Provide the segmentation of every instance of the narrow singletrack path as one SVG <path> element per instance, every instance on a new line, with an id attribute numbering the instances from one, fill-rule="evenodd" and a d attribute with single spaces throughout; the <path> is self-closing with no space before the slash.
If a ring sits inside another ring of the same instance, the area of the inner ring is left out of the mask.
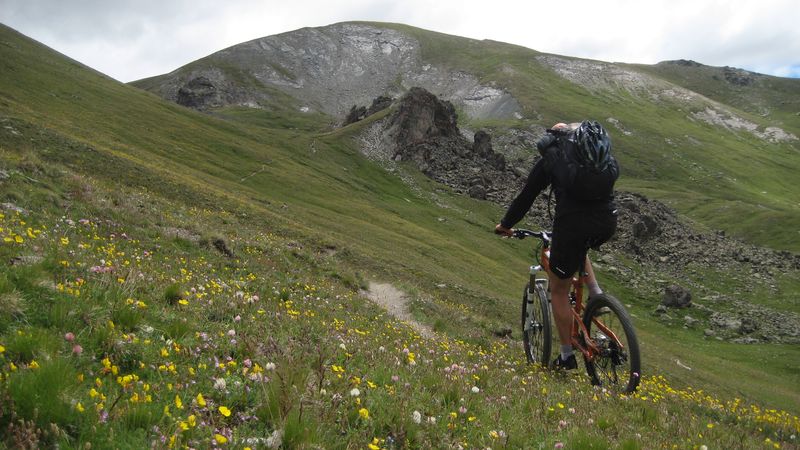
<path id="1" fill-rule="evenodd" d="M 370 282 L 368 291 L 362 291 L 365 296 L 378 305 L 386 309 L 389 314 L 406 323 L 417 331 L 422 336 L 428 338 L 435 338 L 435 332 L 429 327 L 415 320 L 408 310 L 408 304 L 410 300 L 407 294 L 388 283 L 384 283 Z"/>

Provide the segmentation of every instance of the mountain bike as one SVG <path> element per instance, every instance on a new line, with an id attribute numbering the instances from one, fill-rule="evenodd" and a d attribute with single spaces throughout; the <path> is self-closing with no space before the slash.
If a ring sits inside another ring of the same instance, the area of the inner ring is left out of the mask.
<path id="1" fill-rule="evenodd" d="M 640 365 L 640 353 L 634 328 L 630 316 L 620 301 L 606 293 L 590 296 L 584 305 L 584 287 L 586 279 L 585 269 L 582 265 L 577 276 L 573 277 L 569 297 L 574 318 L 571 333 L 572 346 L 582 354 L 587 372 L 593 384 L 614 391 L 630 393 L 635 391 L 641 378 Z M 522 304 L 522 315 L 523 345 L 529 363 L 538 363 L 546 367 L 551 356 L 552 340 L 552 327 L 550 297 L 548 287 L 548 278 L 551 237 L 549 232 L 515 229 L 512 236 L 519 239 L 534 237 L 540 239 L 537 264 L 530 267 L 530 280 L 523 293 Z"/>

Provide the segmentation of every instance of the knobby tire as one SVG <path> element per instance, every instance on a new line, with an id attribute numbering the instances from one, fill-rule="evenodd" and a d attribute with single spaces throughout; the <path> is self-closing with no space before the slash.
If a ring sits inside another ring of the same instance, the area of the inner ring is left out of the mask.
<path id="1" fill-rule="evenodd" d="M 593 384 L 618 392 L 630 393 L 635 391 L 641 379 L 640 356 L 638 342 L 630 316 L 620 301 L 613 297 L 605 294 L 590 297 L 584 312 L 583 321 L 585 326 L 589 333 L 588 338 L 594 341 L 601 350 L 601 354 L 590 360 L 584 357 L 587 372 Z M 600 314 L 596 320 L 602 323 L 614 333 L 625 348 L 621 349 L 612 339 L 608 339 L 593 320 L 598 313 Z"/>
<path id="2" fill-rule="evenodd" d="M 541 286 L 535 286 L 534 291 L 529 291 L 530 283 L 525 288 L 522 298 L 522 316 L 521 316 L 523 335 L 523 344 L 526 356 L 529 363 L 539 363 L 544 367 L 548 367 L 548 362 L 550 358 L 552 341 L 551 334 L 550 306 L 547 298 L 547 294 Z M 528 309 L 530 306 L 532 314 L 530 327 L 526 331 L 526 323 L 528 320 Z M 532 296 L 532 303 L 528 302 L 528 295 Z"/>

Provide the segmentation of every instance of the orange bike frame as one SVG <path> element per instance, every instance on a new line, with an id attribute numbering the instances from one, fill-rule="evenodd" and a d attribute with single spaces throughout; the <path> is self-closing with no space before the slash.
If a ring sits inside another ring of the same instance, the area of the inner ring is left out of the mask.
<path id="1" fill-rule="evenodd" d="M 587 273 L 580 273 L 579 276 L 573 276 L 571 281 L 572 285 L 572 291 L 575 296 L 575 303 L 571 308 L 572 313 L 574 318 L 571 331 L 571 344 L 581 352 L 586 359 L 593 360 L 595 356 L 599 354 L 599 350 L 592 340 L 582 339 L 581 336 L 589 336 L 588 331 L 583 322 L 581 315 L 583 312 L 583 290 L 587 280 Z M 617 344 L 620 349 L 624 348 L 623 344 L 613 332 L 597 319 L 593 317 L 593 322 L 600 331 Z M 549 258 L 550 250 L 548 245 L 544 244 L 541 249 L 540 259 L 543 269 L 550 275 Z"/>

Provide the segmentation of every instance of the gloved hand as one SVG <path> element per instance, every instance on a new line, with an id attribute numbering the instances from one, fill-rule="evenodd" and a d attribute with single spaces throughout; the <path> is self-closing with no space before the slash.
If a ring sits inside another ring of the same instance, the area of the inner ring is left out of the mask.
<path id="1" fill-rule="evenodd" d="M 506 237 L 511 237 L 513 234 L 513 230 L 505 227 L 501 224 L 497 224 L 494 231 L 496 235 L 497 234 Z"/>

